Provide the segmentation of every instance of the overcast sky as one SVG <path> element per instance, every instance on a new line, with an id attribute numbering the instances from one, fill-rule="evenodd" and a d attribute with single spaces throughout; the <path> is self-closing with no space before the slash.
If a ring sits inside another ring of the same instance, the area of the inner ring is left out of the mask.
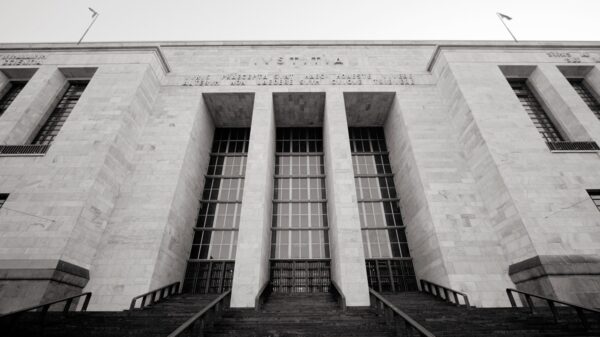
<path id="1" fill-rule="evenodd" d="M 0 0 L 0 42 L 76 42 L 92 19 L 88 6 L 102 13 L 84 41 L 139 41 L 212 40 L 414 40 L 428 39 L 505 40 L 511 38 L 496 16 L 498 11 L 513 17 L 508 23 L 519 40 L 600 40 L 600 0 L 358 0 L 142 0 Z"/>

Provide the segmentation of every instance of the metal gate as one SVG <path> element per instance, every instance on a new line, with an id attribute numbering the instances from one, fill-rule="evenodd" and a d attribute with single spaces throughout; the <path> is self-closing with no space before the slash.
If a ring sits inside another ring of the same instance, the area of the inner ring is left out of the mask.
<path id="1" fill-rule="evenodd" d="M 330 262 L 328 259 L 320 260 L 313 259 L 309 260 L 272 260 L 270 263 L 270 273 L 271 291 L 274 293 L 285 293 L 289 294 L 296 293 L 308 293 L 329 292 L 331 283 L 330 274 Z"/>
<path id="2" fill-rule="evenodd" d="M 234 267 L 234 261 L 189 261 L 188 264 L 184 281 L 183 292 L 188 293 L 198 294 L 221 293 L 231 289 Z"/>
<path id="3" fill-rule="evenodd" d="M 366 262 L 367 274 L 369 287 L 379 292 L 392 292 L 413 291 L 417 291 L 418 289 L 417 283 L 411 259 L 367 259 Z"/>

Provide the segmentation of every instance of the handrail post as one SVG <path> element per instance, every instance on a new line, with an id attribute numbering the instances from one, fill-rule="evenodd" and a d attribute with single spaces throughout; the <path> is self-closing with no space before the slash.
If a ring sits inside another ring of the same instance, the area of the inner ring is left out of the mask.
<path id="1" fill-rule="evenodd" d="M 471 307 L 468 297 L 469 296 L 463 295 L 463 300 L 464 298 L 465 305 L 467 309 L 470 309 Z"/>
<path id="2" fill-rule="evenodd" d="M 86 311 L 90 301 L 91 297 L 91 293 L 87 293 L 84 298 L 84 302 L 81 308 L 81 311 Z"/>
<path id="3" fill-rule="evenodd" d="M 509 301 L 510 301 L 512 308 L 517 307 L 516 302 L 515 300 L 512 292 L 511 289 L 506 289 L 507 295 L 509 297 Z"/>
<path id="4" fill-rule="evenodd" d="M 63 312 L 68 312 L 70 308 L 71 304 L 73 300 L 73 298 L 71 298 L 67 300 L 63 309 Z"/>
<path id="5" fill-rule="evenodd" d="M 527 294 L 525 295 L 526 301 L 530 309 L 530 313 L 533 314 L 535 313 L 534 305 L 530 295 Z"/>

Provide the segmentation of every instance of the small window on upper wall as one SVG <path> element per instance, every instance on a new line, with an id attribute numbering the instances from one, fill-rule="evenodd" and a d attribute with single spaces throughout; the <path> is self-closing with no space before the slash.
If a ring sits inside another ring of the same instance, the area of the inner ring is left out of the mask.
<path id="1" fill-rule="evenodd" d="M 27 82 L 25 81 L 10 81 L 7 86 L 8 87 L 5 91 L 0 100 L 0 117 L 4 113 L 22 90 L 25 86 Z"/>
<path id="2" fill-rule="evenodd" d="M 564 139 L 558 129 L 531 90 L 527 84 L 525 79 L 511 79 L 509 82 L 513 90 L 540 134 L 547 143 L 559 142 L 564 141 Z"/>
<path id="3" fill-rule="evenodd" d="M 7 199 L 9 195 L 10 194 L 0 194 L 0 209 L 2 208 Z"/>
<path id="4" fill-rule="evenodd" d="M 31 143 L 33 145 L 50 145 L 54 140 L 83 93 L 89 81 L 69 81 L 67 89 L 58 103 L 38 132 Z"/>
<path id="5" fill-rule="evenodd" d="M 588 193 L 595 205 L 598 210 L 600 211 L 600 190 L 587 190 Z"/>
<path id="6" fill-rule="evenodd" d="M 600 120 L 600 104 L 599 102 L 588 87 L 584 80 L 581 78 L 572 78 L 568 79 L 570 83 L 575 90 L 590 109 L 595 115 Z"/>

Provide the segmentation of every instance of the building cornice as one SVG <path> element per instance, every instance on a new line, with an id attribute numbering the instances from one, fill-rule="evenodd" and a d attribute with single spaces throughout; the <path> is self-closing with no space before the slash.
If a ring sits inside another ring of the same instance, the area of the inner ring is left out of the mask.
<path id="1" fill-rule="evenodd" d="M 535 49 L 541 49 L 550 48 L 554 50 L 558 49 L 565 50 L 582 48 L 591 49 L 600 49 L 600 42 L 578 43 L 554 43 L 546 44 L 539 42 L 541 43 L 516 43 L 500 45 L 496 44 L 443 44 L 437 45 L 429 61 L 428 61 L 426 70 L 429 72 L 433 69 L 443 49 L 448 50 L 459 50 L 463 49 L 480 50 L 497 50 L 501 49 L 506 50 L 523 50 L 525 51 Z"/>
<path id="2" fill-rule="evenodd" d="M 158 59 L 164 72 L 169 73 L 171 69 L 166 58 L 161 49 L 161 45 L 145 45 L 133 46 L 125 45 L 121 46 L 105 45 L 85 45 L 63 44 L 0 44 L 0 52 L 41 52 L 46 51 L 81 52 L 110 52 L 117 51 L 121 52 L 126 51 L 148 51 L 154 53 Z"/>

